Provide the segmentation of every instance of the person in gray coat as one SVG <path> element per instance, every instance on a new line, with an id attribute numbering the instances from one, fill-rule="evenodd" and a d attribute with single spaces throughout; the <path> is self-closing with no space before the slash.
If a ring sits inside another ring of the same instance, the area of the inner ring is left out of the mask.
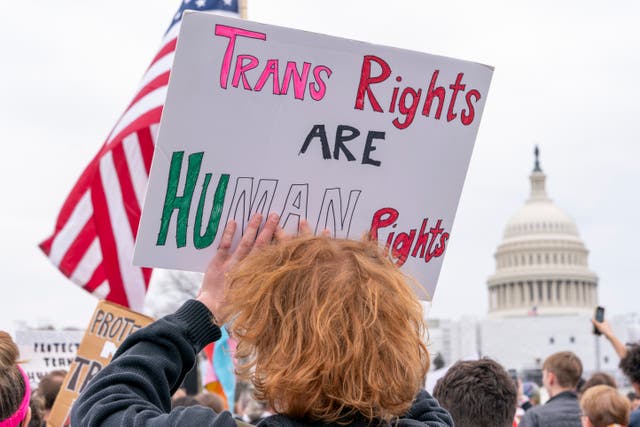
<path id="1" fill-rule="evenodd" d="M 543 362 L 543 384 L 551 398 L 544 405 L 535 407 L 526 412 L 518 427 L 581 427 L 581 411 L 577 397 L 576 388 L 581 377 L 583 369 L 581 361 L 574 353 L 566 351 L 552 354 Z"/>

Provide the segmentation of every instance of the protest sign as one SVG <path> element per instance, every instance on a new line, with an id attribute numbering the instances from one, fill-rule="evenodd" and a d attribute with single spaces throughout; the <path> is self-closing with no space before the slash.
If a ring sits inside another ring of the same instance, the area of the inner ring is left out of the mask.
<path id="1" fill-rule="evenodd" d="M 151 323 L 153 319 L 129 310 L 122 306 L 105 301 L 100 301 L 84 334 L 76 355 L 72 362 L 53 407 L 47 425 L 55 427 L 66 425 L 72 404 L 93 377 L 110 362 L 115 352 L 125 339 L 134 332 Z"/>
<path id="2" fill-rule="evenodd" d="M 27 374 L 33 387 L 37 386 L 41 378 L 50 372 L 56 370 L 68 370 L 74 359 L 79 345 L 82 339 L 84 331 L 69 330 L 58 331 L 52 330 L 20 330 L 16 332 L 16 343 L 19 348 L 21 360 L 26 361 L 21 365 Z"/>
<path id="3" fill-rule="evenodd" d="M 433 294 L 446 248 L 493 71 L 490 66 L 454 59 L 200 13 L 189 13 L 183 19 L 137 238 L 134 263 L 145 266 L 204 271 L 216 248 L 227 220 L 236 219 L 242 232 L 251 214 L 277 212 L 286 231 L 296 231 L 300 219 L 307 219 L 316 234 L 327 228 L 334 237 L 360 239 L 366 232 L 387 247 L 394 261 L 427 289 L 419 295 L 428 301 Z"/>

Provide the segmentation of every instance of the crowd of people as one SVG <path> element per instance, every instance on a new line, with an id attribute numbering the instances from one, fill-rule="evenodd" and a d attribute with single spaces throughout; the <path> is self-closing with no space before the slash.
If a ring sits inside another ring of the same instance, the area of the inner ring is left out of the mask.
<path id="1" fill-rule="evenodd" d="M 582 363 L 574 353 L 566 351 L 552 354 L 543 363 L 543 385 L 550 398 L 542 405 L 533 402 L 524 394 L 522 382 L 515 382 L 505 369 L 495 361 L 487 358 L 475 361 L 461 361 L 454 364 L 438 382 L 434 390 L 434 397 L 449 411 L 457 427 L 495 426 L 500 427 L 520 426 L 525 427 L 594 427 L 637 426 L 639 413 L 637 406 L 632 410 L 632 399 L 619 393 L 614 378 L 607 374 L 599 372 L 592 374 L 585 382 L 582 378 Z M 630 371 L 624 371 L 636 389 L 640 384 L 632 378 Z M 622 359 L 621 367 L 629 361 Z"/>
<path id="2" fill-rule="evenodd" d="M 282 426 L 395 425 L 399 427 L 513 427 L 585 427 L 640 426 L 640 412 L 636 396 L 640 395 L 640 345 L 625 345 L 615 336 L 607 323 L 594 321 L 595 327 L 611 342 L 620 358 L 620 366 L 636 393 L 626 397 L 618 391 L 614 378 L 599 372 L 584 380 L 580 358 L 571 352 L 558 352 L 547 357 L 542 364 L 542 385 L 550 398 L 542 405 L 534 390 L 513 377 L 499 363 L 489 358 L 456 362 L 436 384 L 432 395 L 422 388 L 431 362 L 425 340 L 426 327 L 421 306 L 408 279 L 374 243 L 311 236 L 304 223 L 299 238 L 288 237 L 278 226 L 279 217 L 271 214 L 259 232 L 262 217 L 256 214 L 250 221 L 235 251 L 231 246 L 237 226 L 233 221 L 226 225 L 219 248 L 207 270 L 198 297 L 185 303 L 178 311 L 133 334 L 121 346 L 110 364 L 97 374 L 74 403 L 70 420 L 73 426 L 199 426 L 235 427 L 251 423 L 265 427 Z M 50 373 L 32 393 L 26 374 L 20 366 L 18 350 L 8 334 L 0 332 L 0 427 L 44 425 L 65 372 Z M 203 347 L 220 338 L 222 324 L 237 340 L 238 376 L 250 386 L 238 388 L 235 411 L 224 410 L 224 402 L 210 394 L 184 396 L 178 389 Z"/>

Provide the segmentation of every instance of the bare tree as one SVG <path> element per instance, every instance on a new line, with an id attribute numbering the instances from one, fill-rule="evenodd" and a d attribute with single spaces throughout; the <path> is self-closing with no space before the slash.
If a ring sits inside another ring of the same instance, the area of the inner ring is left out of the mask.
<path id="1" fill-rule="evenodd" d="M 203 277 L 202 273 L 198 273 L 175 270 L 169 270 L 155 269 L 153 275 L 152 280 L 145 301 L 145 312 L 155 318 L 158 318 L 171 313 L 176 310 L 187 300 L 195 297 L 200 286 Z"/>

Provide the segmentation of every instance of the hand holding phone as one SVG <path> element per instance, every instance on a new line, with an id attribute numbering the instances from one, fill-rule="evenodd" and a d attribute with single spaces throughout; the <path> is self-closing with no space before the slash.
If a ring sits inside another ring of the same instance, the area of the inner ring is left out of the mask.
<path id="1" fill-rule="evenodd" d="M 600 323 L 604 321 L 604 311 L 605 311 L 604 307 L 600 306 L 598 306 L 595 311 L 595 314 L 594 319 L 598 322 Z M 596 335 L 602 335 L 602 334 L 598 328 L 594 325 L 593 329 L 593 333 Z"/>

